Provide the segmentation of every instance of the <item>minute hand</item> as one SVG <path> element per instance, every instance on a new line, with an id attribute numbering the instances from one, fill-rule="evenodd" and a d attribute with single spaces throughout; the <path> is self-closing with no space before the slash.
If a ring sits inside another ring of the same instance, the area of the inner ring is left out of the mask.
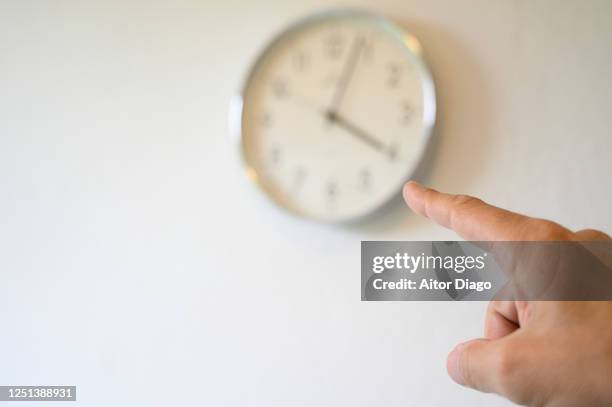
<path id="1" fill-rule="evenodd" d="M 359 127 L 352 123 L 348 121 L 343 117 L 335 113 L 328 113 L 329 118 L 332 122 L 336 123 L 347 130 L 351 134 L 372 148 L 382 153 L 387 153 L 386 149 L 384 144 L 374 137 Z"/>
<path id="2" fill-rule="evenodd" d="M 358 35 L 353 41 L 349 54 L 344 65 L 340 79 L 337 85 L 331 102 L 328 111 L 333 112 L 337 112 L 339 108 L 351 78 L 355 69 L 362 46 L 364 40 Z"/>

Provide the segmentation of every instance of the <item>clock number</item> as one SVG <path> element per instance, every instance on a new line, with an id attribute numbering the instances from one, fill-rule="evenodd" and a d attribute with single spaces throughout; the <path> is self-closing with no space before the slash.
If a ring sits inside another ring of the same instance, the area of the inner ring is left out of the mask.
<path id="1" fill-rule="evenodd" d="M 334 33 L 326 37 L 324 46 L 325 48 L 325 53 L 329 58 L 334 59 L 338 59 L 342 55 L 344 48 L 344 40 L 343 36 L 338 33 Z"/>
<path id="2" fill-rule="evenodd" d="M 413 118 L 414 114 L 414 110 L 409 102 L 402 102 L 401 109 L 401 123 L 405 125 L 410 124 Z"/>
<path id="3" fill-rule="evenodd" d="M 298 189 L 304 184 L 304 181 L 306 176 L 306 172 L 303 167 L 298 167 L 295 171 L 293 180 L 295 188 Z"/>
<path id="4" fill-rule="evenodd" d="M 369 188 L 371 184 L 371 174 L 369 170 L 370 169 L 365 168 L 360 171 L 359 176 L 359 181 L 361 188 L 365 190 L 369 189 Z"/>
<path id="5" fill-rule="evenodd" d="M 394 89 L 398 87 L 400 83 L 401 77 L 401 71 L 400 67 L 397 63 L 393 63 L 388 66 L 389 75 L 387 80 L 387 84 L 390 88 Z"/>
<path id="6" fill-rule="evenodd" d="M 336 183 L 332 181 L 327 184 L 325 190 L 326 195 L 329 201 L 334 201 L 337 196 L 338 192 L 338 188 Z"/>
<path id="7" fill-rule="evenodd" d="M 306 71 L 309 67 L 310 60 L 309 56 L 305 51 L 301 50 L 300 50 L 293 54 L 292 62 L 294 67 L 298 72 L 302 72 Z"/>
<path id="8" fill-rule="evenodd" d="M 397 158 L 398 150 L 398 149 L 397 145 L 393 144 L 388 148 L 388 155 L 390 160 L 393 161 Z"/>
<path id="9" fill-rule="evenodd" d="M 275 147 L 271 149 L 270 154 L 270 160 L 273 165 L 276 166 L 280 163 L 281 159 L 281 152 L 279 148 L 277 147 Z"/>
<path id="10" fill-rule="evenodd" d="M 275 96 L 280 99 L 285 98 L 288 94 L 288 87 L 286 81 L 282 79 L 277 79 L 272 82 L 272 89 Z"/>
<path id="11" fill-rule="evenodd" d="M 258 123 L 260 126 L 265 128 L 270 126 L 271 121 L 271 117 L 269 113 L 265 112 L 259 116 L 258 119 Z"/>
<path id="12" fill-rule="evenodd" d="M 370 61 L 374 59 L 374 49 L 373 42 L 371 39 L 367 39 L 363 41 L 361 57 L 363 61 Z"/>

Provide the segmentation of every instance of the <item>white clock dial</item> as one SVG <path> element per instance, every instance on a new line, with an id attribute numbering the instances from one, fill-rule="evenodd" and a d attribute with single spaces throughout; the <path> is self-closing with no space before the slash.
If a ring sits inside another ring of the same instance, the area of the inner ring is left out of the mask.
<path id="1" fill-rule="evenodd" d="M 303 21 L 279 36 L 261 55 L 252 69 L 243 92 L 240 107 L 233 120 L 239 120 L 242 152 L 250 175 L 278 205 L 298 215 L 322 221 L 343 221 L 358 218 L 373 211 L 398 193 L 402 185 L 415 169 L 423 153 L 434 121 L 435 105 L 433 83 L 420 54 L 420 46 L 415 39 L 388 21 L 369 14 L 344 12 L 314 16 Z"/>

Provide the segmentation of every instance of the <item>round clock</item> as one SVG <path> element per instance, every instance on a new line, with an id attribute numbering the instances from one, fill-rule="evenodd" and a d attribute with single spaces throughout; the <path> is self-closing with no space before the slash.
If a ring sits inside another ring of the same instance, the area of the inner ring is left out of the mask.
<path id="1" fill-rule="evenodd" d="M 302 217 L 331 222 L 352 220 L 373 212 L 397 194 L 418 165 L 427 144 L 435 119 L 435 93 L 432 78 L 422 58 L 420 44 L 414 37 L 386 19 L 369 13 L 344 11 L 317 15 L 301 21 L 279 35 L 262 53 L 252 67 L 241 95 L 233 105 L 230 121 L 240 136 L 241 148 L 248 174 L 272 200 L 283 208 Z"/>

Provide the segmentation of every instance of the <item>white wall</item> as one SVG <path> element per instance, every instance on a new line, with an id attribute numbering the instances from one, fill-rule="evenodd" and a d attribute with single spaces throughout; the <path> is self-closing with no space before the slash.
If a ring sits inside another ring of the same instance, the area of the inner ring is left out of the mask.
<path id="1" fill-rule="evenodd" d="M 236 150 L 226 131 L 227 103 L 256 52 L 280 28 L 307 13 L 339 5 L 322 0 L 128 1 L 20 1 L 0 0 L 0 384 L 77 384 L 79 406 L 192 405 L 332 406 L 507 405 L 499 398 L 466 390 L 451 383 L 445 372 L 445 356 L 455 343 L 480 334 L 485 303 L 360 303 L 359 240 L 378 239 L 454 239 L 455 235 L 413 215 L 399 205 L 369 224 L 351 228 L 329 227 L 297 220 L 272 207 L 243 177 Z M 591 226 L 612 232 L 611 139 L 612 3 L 605 1 L 428 1 L 386 0 L 354 2 L 395 18 L 421 39 L 438 85 L 440 110 L 439 143 L 426 181 L 439 189 L 473 194 L 510 209 L 551 218 L 573 228 Z"/>

